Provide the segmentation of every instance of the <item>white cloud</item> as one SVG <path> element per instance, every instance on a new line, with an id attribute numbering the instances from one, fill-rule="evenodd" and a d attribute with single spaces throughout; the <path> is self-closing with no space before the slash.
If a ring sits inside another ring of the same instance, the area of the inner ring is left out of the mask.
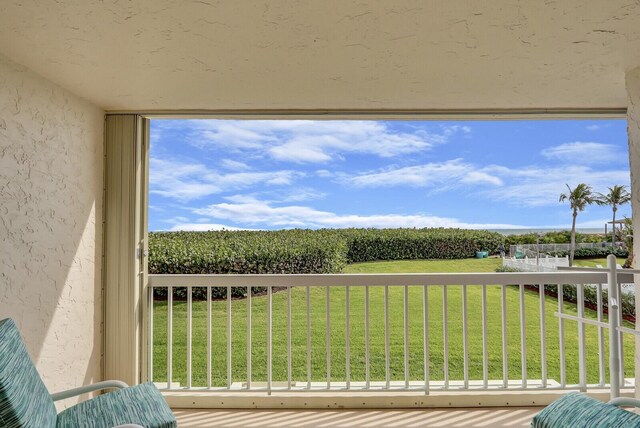
<path id="1" fill-rule="evenodd" d="M 292 184 L 295 179 L 301 177 L 302 173 L 287 170 L 266 172 L 239 172 L 224 174 L 214 171 L 199 163 L 188 163 L 150 158 L 150 192 L 156 194 L 181 201 L 187 201 L 218 193 L 244 189 L 256 185 L 266 185 L 279 186 Z"/>
<path id="2" fill-rule="evenodd" d="M 350 177 L 344 179 L 345 183 L 360 187 L 385 187 L 398 186 L 429 187 L 436 186 L 450 188 L 463 184 L 489 184 L 499 186 L 503 183 L 501 179 L 486 172 L 481 171 L 475 166 L 460 159 L 448 160 L 450 161 L 390 169 L 379 172 L 368 173 Z"/>
<path id="3" fill-rule="evenodd" d="M 607 187 L 613 184 L 629 185 L 629 172 L 625 170 L 600 169 L 587 166 L 569 165 L 549 168 L 537 167 L 510 168 L 498 165 L 478 166 L 458 159 L 443 162 L 391 169 L 341 178 L 345 184 L 357 187 L 382 187 L 405 186 L 429 188 L 436 188 L 440 191 L 472 186 L 479 196 L 483 196 L 495 201 L 527 206 L 550 206 L 557 205 L 560 194 L 566 190 L 565 182 L 572 186 L 584 182 L 592 186 L 595 191 L 605 192 Z"/>
<path id="4" fill-rule="evenodd" d="M 463 183 L 472 184 L 489 184 L 497 186 L 501 186 L 505 183 L 498 177 L 489 174 L 485 172 L 477 171 L 471 171 L 464 176 L 460 181 Z"/>
<path id="5" fill-rule="evenodd" d="M 319 169 L 321 170 L 316 170 L 315 173 L 318 177 L 325 178 L 330 178 L 334 176 L 334 173 L 328 170 L 324 169 Z"/>
<path id="6" fill-rule="evenodd" d="M 585 128 L 590 131 L 596 131 L 602 128 L 601 127 L 600 125 L 595 125 L 595 124 L 593 125 L 589 125 Z"/>
<path id="7" fill-rule="evenodd" d="M 224 160 L 220 161 L 220 166 L 229 170 L 238 171 L 245 171 L 250 169 L 250 167 L 245 163 L 239 161 L 228 159 L 222 159 Z"/>
<path id="8" fill-rule="evenodd" d="M 626 154 L 619 151 L 617 147 L 613 145 L 594 142 L 580 142 L 578 141 L 562 144 L 542 150 L 541 154 L 549 159 L 571 163 L 586 164 L 605 163 L 618 160 L 626 160 Z"/>
<path id="9" fill-rule="evenodd" d="M 628 185 L 630 179 L 628 170 L 608 170 L 594 169 L 587 166 L 567 166 L 552 168 L 529 167 L 523 168 L 509 168 L 501 166 L 489 166 L 484 169 L 493 175 L 500 177 L 506 185 L 497 188 L 485 190 L 479 194 L 496 201 L 500 201 L 512 204 L 528 206 L 553 206 L 558 204 L 559 195 L 567 190 L 565 183 L 573 187 L 579 183 L 587 183 L 596 191 L 604 192 L 606 188 L 614 183 Z"/>
<path id="10" fill-rule="evenodd" d="M 478 229 L 494 228 L 523 228 L 524 226 L 508 224 L 477 224 L 461 222 L 454 218 L 442 217 L 419 214 L 408 215 L 396 214 L 362 215 L 352 214 L 342 215 L 327 211 L 322 211 L 306 206 L 291 205 L 283 206 L 274 206 L 273 203 L 245 196 L 230 198 L 231 203 L 214 204 L 204 208 L 194 209 L 194 213 L 214 218 L 232 221 L 242 224 L 248 224 L 269 227 L 289 228 L 293 227 L 304 228 L 335 228 L 358 227 L 392 228 L 405 227 L 454 227 Z"/>
<path id="11" fill-rule="evenodd" d="M 341 121 L 281 120 L 276 121 L 256 120 L 200 120 L 181 125 L 190 131 L 189 141 L 198 147 L 215 146 L 244 151 L 251 150 L 251 156 L 267 156 L 280 161 L 287 161 L 299 163 L 325 163 L 331 160 L 340 159 L 343 154 L 349 153 L 372 154 L 381 157 L 391 157 L 428 150 L 435 145 L 445 143 L 456 133 L 469 134 L 470 127 L 457 125 L 434 127 L 438 131 L 431 132 L 421 128 L 416 128 L 410 132 L 393 131 L 385 122 L 345 120 Z"/>

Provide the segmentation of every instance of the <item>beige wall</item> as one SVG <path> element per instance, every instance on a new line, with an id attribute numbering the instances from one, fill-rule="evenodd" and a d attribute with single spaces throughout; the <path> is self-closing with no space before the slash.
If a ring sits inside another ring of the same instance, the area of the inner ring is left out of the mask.
<path id="1" fill-rule="evenodd" d="M 25 339 L 28 350 L 49 390 L 56 391 L 99 380 L 101 375 L 101 260 L 104 111 L 0 55 L 0 318 L 11 317 L 17 322 Z"/>
<path id="2" fill-rule="evenodd" d="M 626 84 L 628 99 L 627 123 L 628 127 L 629 149 L 632 202 L 632 219 L 635 238 L 633 247 L 634 261 L 634 266 L 637 270 L 640 266 L 639 260 L 640 256 L 640 214 L 640 67 L 627 71 L 626 78 Z M 640 384 L 640 339 L 636 338 L 635 370 L 636 384 Z M 636 293 L 636 308 L 640 307 L 640 293 Z M 635 279 L 636 289 L 640 283 L 640 276 L 636 275 Z M 636 329 L 640 329 L 640 318 L 636 318 Z M 636 388 L 636 397 L 640 398 L 640 388 Z"/>

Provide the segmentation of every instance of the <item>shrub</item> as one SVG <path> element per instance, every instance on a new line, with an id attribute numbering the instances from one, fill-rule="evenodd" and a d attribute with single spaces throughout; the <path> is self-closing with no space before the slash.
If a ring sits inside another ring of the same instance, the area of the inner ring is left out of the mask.
<path id="1" fill-rule="evenodd" d="M 343 229 L 255 231 L 167 232 L 149 232 L 149 274 L 284 274 L 339 273 L 346 263 L 380 260 L 424 259 L 449 259 L 474 257 L 477 251 L 485 250 L 495 253 L 502 240 L 501 234 L 484 231 L 439 228 L 435 229 Z M 226 288 L 213 289 L 214 298 L 226 298 Z M 232 297 L 244 297 L 246 289 L 232 288 Z M 194 288 L 194 298 L 205 297 L 206 289 Z M 182 299 L 186 294 L 186 289 L 177 287 L 175 296 Z M 157 289 L 156 296 L 166 295 L 166 290 Z M 254 292 L 264 291 L 255 288 Z"/>
<path id="2" fill-rule="evenodd" d="M 635 319 L 635 296 L 631 293 L 620 293 L 621 312 L 624 317 Z M 588 285 L 584 287 L 584 299 L 585 305 L 595 309 L 598 303 L 598 298 L 597 287 L 593 285 Z M 565 301 L 576 304 L 577 302 L 577 285 L 565 284 L 562 287 L 562 294 Z M 554 284 L 544 284 L 545 293 L 558 297 L 558 286 Z M 608 289 L 603 289 L 601 298 L 604 311 L 608 313 Z M 495 272 L 519 272 L 518 269 L 507 267 L 498 267 Z M 527 284 L 527 288 L 538 290 L 539 284 Z"/>
<path id="3" fill-rule="evenodd" d="M 617 257 L 628 257 L 629 252 L 626 248 L 622 248 L 618 247 L 612 249 L 611 246 L 606 247 L 584 248 L 579 248 L 575 250 L 574 258 L 578 259 L 587 258 L 598 258 L 605 257 L 610 254 L 613 254 Z M 555 256 L 562 257 L 569 255 L 569 251 L 562 251 L 560 252 L 550 252 L 547 254 Z"/>
<path id="4" fill-rule="evenodd" d="M 515 235 L 510 235 L 505 238 L 505 246 L 511 245 L 532 244 L 536 244 L 538 239 L 541 244 L 551 244 L 570 243 L 570 231 L 566 230 L 567 231 L 554 231 L 545 233 L 540 239 L 536 233 L 531 233 Z M 588 234 L 576 233 L 576 243 L 599 243 L 606 239 L 603 234 Z"/>
<path id="5" fill-rule="evenodd" d="M 476 252 L 484 250 L 495 254 L 503 240 L 503 236 L 497 233 L 475 230 L 435 228 L 437 229 L 349 229 L 342 231 L 346 236 L 348 246 L 347 261 L 353 263 L 380 260 L 440 259 L 458 259 L 474 257 Z"/>
<path id="6" fill-rule="evenodd" d="M 308 230 L 291 230 L 287 231 L 226 231 L 204 232 L 157 232 L 149 234 L 149 274 L 248 274 L 333 273 L 340 272 L 345 263 L 346 245 L 344 240 L 332 239 L 329 233 L 318 233 Z M 243 297 L 246 293 L 246 289 L 233 287 L 231 292 L 233 297 Z M 213 289 L 215 298 L 226 298 L 226 288 Z M 194 297 L 200 298 L 204 296 L 205 290 L 194 289 Z M 187 292 L 183 289 L 176 289 L 176 296 L 181 297 Z M 156 295 L 162 296 L 164 290 L 158 289 Z M 263 290 L 253 289 L 256 293 Z"/>

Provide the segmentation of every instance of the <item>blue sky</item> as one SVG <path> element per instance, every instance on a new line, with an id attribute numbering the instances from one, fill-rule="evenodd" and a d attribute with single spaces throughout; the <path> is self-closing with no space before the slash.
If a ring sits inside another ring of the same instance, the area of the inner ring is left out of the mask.
<path id="1" fill-rule="evenodd" d="M 629 185 L 629 170 L 625 120 L 479 121 L 318 121 L 301 120 L 279 121 L 237 120 L 153 120 L 151 127 L 149 230 L 277 229 L 288 228 L 394 227 L 537 228 L 571 228 L 570 206 L 558 202 L 559 194 L 581 182 L 585 182 L 601 193 L 614 184 Z M 611 217 L 610 207 L 590 206 L 577 217 L 581 228 L 602 228 Z M 618 212 L 618 218 L 630 215 L 630 206 L 624 206 Z"/>

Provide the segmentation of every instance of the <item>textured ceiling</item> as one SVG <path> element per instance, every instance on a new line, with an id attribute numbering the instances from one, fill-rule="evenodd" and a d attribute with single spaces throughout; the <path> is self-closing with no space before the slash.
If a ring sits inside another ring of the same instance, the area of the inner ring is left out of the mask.
<path id="1" fill-rule="evenodd" d="M 624 71 L 640 65 L 640 2 L 631 0 L 495 1 L 353 1 L 339 0 L 305 1 L 281 0 L 268 1 L 84 0 L 1 0 L 0 5 L 0 53 L 108 110 L 249 109 L 450 109 L 625 108 Z"/>

